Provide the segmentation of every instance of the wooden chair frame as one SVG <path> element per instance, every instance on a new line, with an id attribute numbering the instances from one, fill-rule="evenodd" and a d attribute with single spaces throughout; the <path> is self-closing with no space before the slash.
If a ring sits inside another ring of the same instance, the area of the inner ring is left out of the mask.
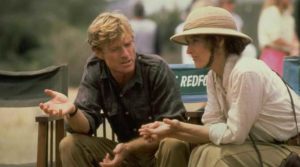
<path id="1" fill-rule="evenodd" d="M 44 89 L 52 89 L 68 95 L 68 69 L 67 65 L 60 65 L 58 66 L 52 66 L 41 70 L 33 71 L 12 72 L 10 71 L 0 71 L 0 92 L 2 92 L 2 97 L 0 94 L 0 107 L 33 107 L 38 106 L 40 102 L 50 100 L 44 93 Z M 38 124 L 38 135 L 37 154 L 37 158 L 36 167 L 44 167 L 51 166 L 62 167 L 58 148 L 60 140 L 65 136 L 64 123 L 63 118 L 55 117 L 51 117 L 41 114 L 40 116 L 36 116 L 36 121 Z M 7 92 L 8 88 L 11 92 Z M 55 160 L 53 157 L 55 153 Z"/>

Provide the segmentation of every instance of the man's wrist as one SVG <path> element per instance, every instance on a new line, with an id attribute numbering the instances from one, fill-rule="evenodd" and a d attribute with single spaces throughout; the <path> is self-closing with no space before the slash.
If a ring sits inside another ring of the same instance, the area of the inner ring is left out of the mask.
<path id="1" fill-rule="evenodd" d="M 74 117 L 77 113 L 78 112 L 78 108 L 77 105 L 74 105 L 74 111 L 71 113 L 69 113 L 69 118 L 70 118 Z"/>
<path id="2" fill-rule="evenodd" d="M 131 155 L 130 151 L 129 144 L 127 143 L 123 143 L 124 149 L 123 147 L 124 151 L 125 154 L 123 154 L 127 157 L 130 153 Z"/>

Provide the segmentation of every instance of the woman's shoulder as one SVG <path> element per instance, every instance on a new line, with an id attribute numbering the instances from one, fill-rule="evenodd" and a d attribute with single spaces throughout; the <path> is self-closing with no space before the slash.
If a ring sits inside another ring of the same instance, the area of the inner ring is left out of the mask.
<path id="1" fill-rule="evenodd" d="M 254 58 L 242 57 L 241 57 L 238 62 L 237 61 L 235 68 L 234 66 L 233 72 L 241 74 L 244 73 L 261 73 L 267 70 L 269 68 L 262 61 Z"/>

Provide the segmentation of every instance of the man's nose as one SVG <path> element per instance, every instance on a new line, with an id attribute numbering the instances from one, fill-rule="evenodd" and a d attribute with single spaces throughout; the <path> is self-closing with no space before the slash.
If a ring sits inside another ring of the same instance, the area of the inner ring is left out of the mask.
<path id="1" fill-rule="evenodd" d="M 124 57 L 128 57 L 130 55 L 129 48 L 123 47 L 122 48 L 122 56 Z"/>

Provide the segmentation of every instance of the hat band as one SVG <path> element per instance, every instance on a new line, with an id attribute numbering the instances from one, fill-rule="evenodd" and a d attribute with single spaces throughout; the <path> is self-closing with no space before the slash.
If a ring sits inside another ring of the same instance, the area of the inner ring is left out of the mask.
<path id="1" fill-rule="evenodd" d="M 217 17 L 213 16 L 209 16 L 211 17 L 206 17 L 202 18 L 194 19 L 185 23 L 184 30 L 188 30 L 196 28 L 215 28 L 230 29 L 237 30 L 237 28 L 233 20 L 234 19 L 227 16 L 219 16 Z"/>

